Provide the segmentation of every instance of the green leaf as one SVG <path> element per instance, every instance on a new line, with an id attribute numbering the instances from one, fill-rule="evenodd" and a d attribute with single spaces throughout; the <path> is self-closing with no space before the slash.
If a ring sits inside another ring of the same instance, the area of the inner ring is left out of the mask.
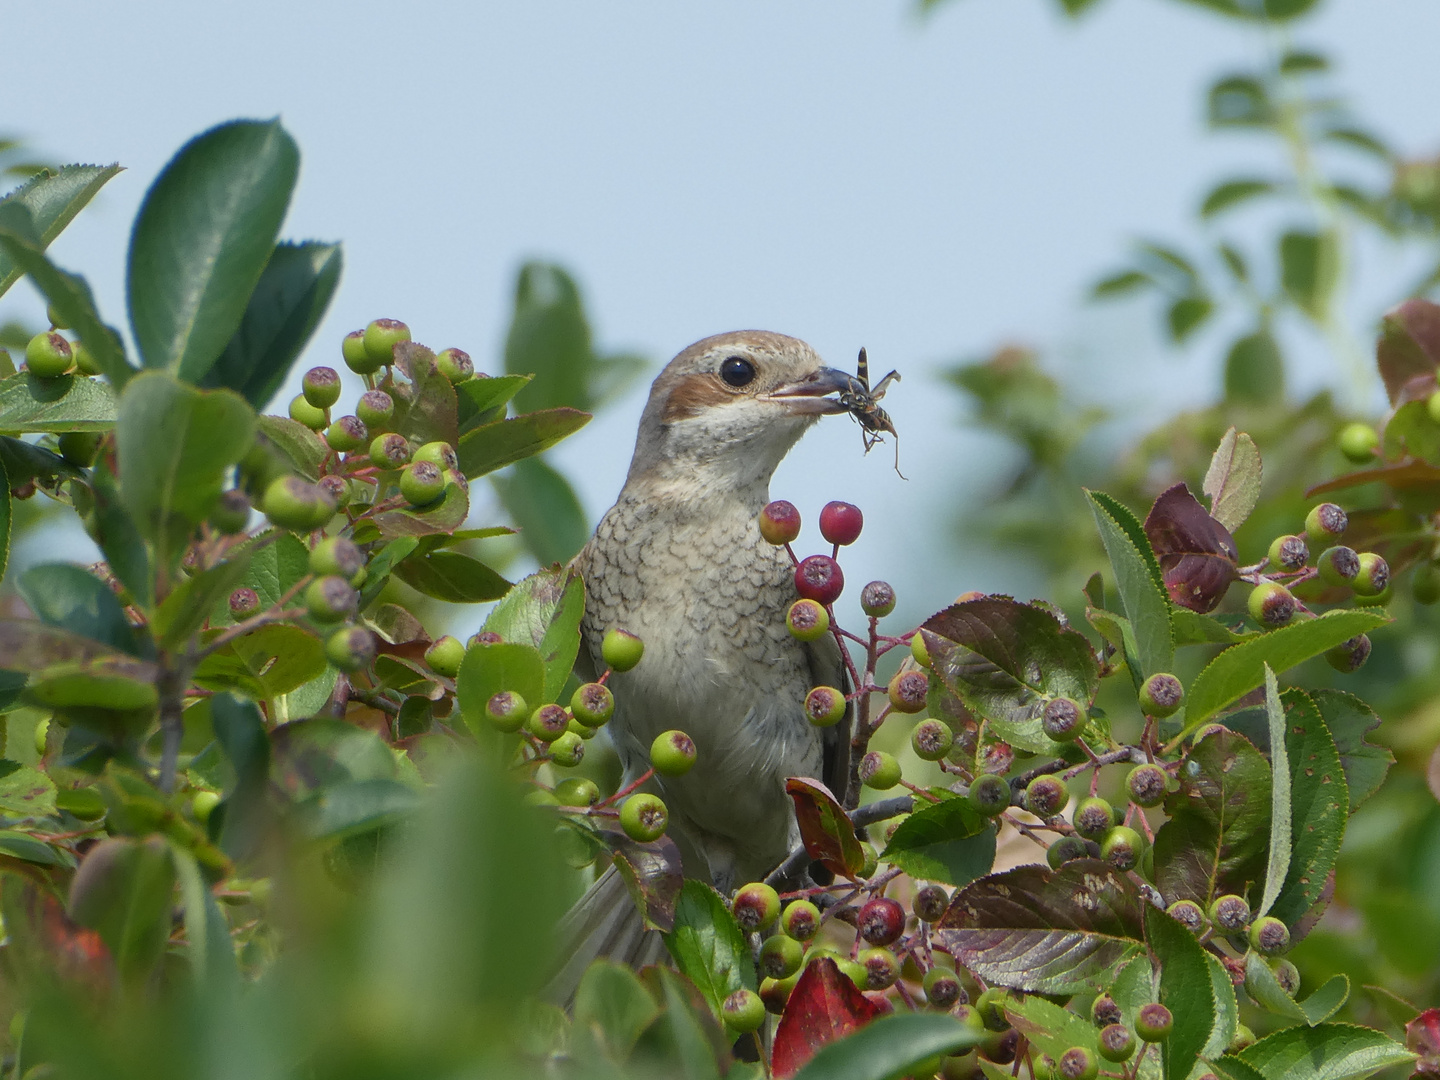
<path id="1" fill-rule="evenodd" d="M 1317 322 L 1324 321 L 1339 276 L 1340 268 L 1340 252 L 1338 240 L 1332 232 L 1312 233 L 1293 231 L 1284 234 L 1279 240 L 1279 254 L 1281 282 L 1286 293 L 1299 308 Z"/>
<path id="2" fill-rule="evenodd" d="M 1098 1029 L 1073 1012 L 1038 996 L 1030 996 L 1021 1000 L 1012 996 L 1004 1000 L 1005 1013 L 1011 1024 L 1039 1051 L 1057 1061 L 1071 1048 L 1078 1046 L 1098 1054 Z"/>
<path id="3" fill-rule="evenodd" d="M 48 563 L 31 567 L 18 579 L 17 588 L 36 616 L 48 625 L 61 628 L 140 658 L 148 658 L 154 651 L 130 623 L 114 593 L 96 577 L 76 565 Z"/>
<path id="4" fill-rule="evenodd" d="M 328 446 L 316 432 L 289 418 L 271 415 L 259 415 L 256 422 L 258 429 L 270 442 L 293 466 L 294 471 L 313 481 L 319 478 L 321 465 L 330 451 Z"/>
<path id="5" fill-rule="evenodd" d="M 1265 1075 L 1240 1059 L 1228 1054 L 1211 1060 L 1212 1068 L 1216 1071 L 1221 1080 L 1266 1080 Z"/>
<path id="6" fill-rule="evenodd" d="M 1232 533 L 1249 517 L 1259 499 L 1263 471 L 1258 449 L 1250 436 L 1231 427 L 1223 437 L 1212 458 L 1203 483 L 1203 491 L 1211 500 L 1210 514 Z"/>
<path id="7" fill-rule="evenodd" d="M 16 830 L 0 830 L 0 854 L 24 861 L 44 866 L 56 866 L 68 869 L 75 867 L 75 859 L 69 852 L 38 840 L 30 834 Z"/>
<path id="8" fill-rule="evenodd" d="M 1168 275 L 1174 280 L 1185 285 L 1186 291 L 1199 280 L 1199 275 L 1193 263 L 1176 250 L 1167 246 L 1151 242 L 1143 242 L 1137 245 L 1142 256 L 1153 263 L 1158 270 Z"/>
<path id="9" fill-rule="evenodd" d="M 381 511 L 370 518 L 357 522 L 354 539 L 358 542 L 367 542 L 375 537 L 361 531 L 361 526 L 370 525 L 375 535 L 382 539 L 392 539 L 403 536 L 422 537 L 453 533 L 461 526 L 469 515 L 470 501 L 467 487 L 457 483 L 447 483 L 442 498 L 423 507 L 408 507 Z"/>
<path id="10" fill-rule="evenodd" d="M 574 1028 L 576 1040 L 583 1049 L 590 1040 L 598 1041 L 598 1050 L 617 1064 L 627 1059 L 641 1035 L 660 1014 L 659 1007 L 634 973 L 626 966 L 604 959 L 593 962 L 584 972 L 576 992 L 574 1004 Z"/>
<path id="11" fill-rule="evenodd" d="M 176 880 L 175 871 L 166 842 L 157 836 L 142 840 L 126 837 L 113 837 L 101 841 L 87 852 L 71 883 L 68 904 L 70 918 L 99 932 L 124 978 L 141 980 L 158 961 L 171 933 L 171 911 Z"/>
<path id="12" fill-rule="evenodd" d="M 1287 750 L 1287 719 L 1274 673 L 1267 665 L 1264 670 L 1266 691 L 1265 703 L 1272 771 L 1270 833 L 1264 890 L 1258 908 L 1253 912 L 1256 919 L 1268 914 L 1286 881 L 1290 869 L 1292 817 L 1291 792 L 1291 771 Z"/>
<path id="13" fill-rule="evenodd" d="M 1281 696 L 1285 706 L 1285 750 L 1291 777 L 1291 801 L 1293 812 L 1290 867 L 1270 913 L 1292 927 L 1319 900 L 1339 852 L 1349 814 L 1349 798 L 1338 750 L 1314 700 L 1302 691 L 1290 689 Z"/>
<path id="14" fill-rule="evenodd" d="M 1429 416 L 1426 400 L 1415 400 L 1401 405 L 1392 415 L 1385 425 L 1382 450 L 1385 460 L 1389 462 L 1400 461 L 1409 455 L 1431 464 L 1440 463 L 1440 426 Z"/>
<path id="15" fill-rule="evenodd" d="M 1215 1023 L 1209 1039 L 1201 1053 L 1208 1061 L 1223 1055 L 1233 1041 L 1238 1029 L 1239 1012 L 1236 992 L 1228 970 L 1215 955 L 1206 951 L 1205 956 L 1210 975 L 1211 989 L 1216 1008 Z"/>
<path id="16" fill-rule="evenodd" d="M 488 377 L 478 372 L 475 377 L 459 384 L 455 388 L 457 399 L 458 432 L 462 436 L 473 429 L 503 416 L 506 403 L 534 378 L 529 375 L 509 375 Z"/>
<path id="17" fill-rule="evenodd" d="M 0 582 L 4 577 L 8 564 L 12 525 L 12 509 L 11 484 L 3 460 L 0 460 Z"/>
<path id="18" fill-rule="evenodd" d="M 334 841 L 392 825 L 413 813 L 419 805 L 421 795 L 409 785 L 393 779 L 378 778 L 359 781 L 343 781 L 328 786 L 320 793 L 295 808 L 295 824 L 311 840 Z"/>
<path id="19" fill-rule="evenodd" d="M 579 626 L 584 610 L 584 586 L 579 574 L 573 569 L 558 568 L 540 571 L 522 580 L 492 609 L 484 624 L 484 630 L 499 634 L 504 641 L 533 644 L 539 651 L 545 666 L 544 690 L 541 701 L 531 701 L 532 706 L 556 700 L 572 671 L 580 645 Z"/>
<path id="20" fill-rule="evenodd" d="M 1259 632 L 1252 629 L 1241 628 L 1233 630 L 1226 626 L 1213 616 L 1200 614 L 1177 606 L 1171 612 L 1171 619 L 1175 634 L 1176 646 L 1203 644 L 1236 644 L 1256 637 Z"/>
<path id="21" fill-rule="evenodd" d="M 934 1057 L 961 1054 L 985 1041 L 986 1034 L 962 1023 L 950 1014 L 908 1012 L 879 1017 L 848 1036 L 826 1044 L 794 1076 L 794 1080 L 889 1080 L 907 1075 L 915 1065 Z"/>
<path id="22" fill-rule="evenodd" d="M 135 222 L 128 259 L 127 288 L 134 337 L 147 367 L 166 369 L 185 382 L 195 383 L 205 377 L 241 325 L 251 297 L 271 257 L 299 170 L 299 152 L 293 140 L 275 119 L 269 122 L 237 121 L 217 126 L 191 140 L 172 158 L 147 193 Z"/>
<path id="23" fill-rule="evenodd" d="M 457 450 L 460 468 L 467 478 L 472 479 L 546 450 L 588 423 L 591 415 L 568 408 L 557 408 L 495 421 L 476 427 L 461 437 Z"/>
<path id="24" fill-rule="evenodd" d="M 226 470 L 238 462 L 252 444 L 255 416 L 244 400 L 228 390 L 201 391 L 185 385 L 168 372 L 146 372 L 131 380 L 121 397 L 116 435 L 119 458 L 122 464 L 121 489 L 123 500 L 141 533 L 155 545 L 157 567 L 170 568 L 181 554 L 185 535 L 208 515 L 221 491 Z"/>
<path id="25" fill-rule="evenodd" d="M 1237 205 L 1261 195 L 1273 192 L 1277 189 L 1277 185 L 1271 181 L 1256 179 L 1236 179 L 1220 183 L 1209 192 L 1203 201 L 1200 211 L 1202 218 L 1209 218 Z"/>
<path id="26" fill-rule="evenodd" d="M 1325 141 L 1334 142 L 1368 154 L 1387 164 L 1393 163 L 1395 155 L 1383 141 L 1371 133 L 1352 127 L 1336 127 L 1324 132 L 1322 137 Z"/>
<path id="27" fill-rule="evenodd" d="M 1284 359 L 1273 337 L 1266 328 L 1253 334 L 1244 336 L 1235 341 L 1227 355 L 1224 380 L 1226 398 L 1230 401 L 1265 405 L 1274 404 L 1283 400 L 1285 381 Z"/>
<path id="28" fill-rule="evenodd" d="M 11 818 L 31 819 L 54 815 L 57 810 L 56 803 L 57 791 L 54 783 L 48 776 L 32 766 L 22 765 L 10 760 L 0 760 L 0 813 Z"/>
<path id="29" fill-rule="evenodd" d="M 370 560 L 364 585 L 361 591 L 360 609 L 365 612 L 379 596 L 388 581 L 394 566 L 414 552 L 419 547 L 419 541 L 414 536 L 402 536 L 388 542 Z"/>
<path id="30" fill-rule="evenodd" d="M 477 734 L 494 731 L 485 717 L 485 705 L 493 695 L 502 691 L 518 693 L 532 709 L 542 702 L 544 693 L 545 666 L 538 649 L 527 643 L 501 642 L 497 643 L 477 643 L 468 647 L 456 679 L 456 700 L 466 724 Z"/>
<path id="31" fill-rule="evenodd" d="M 1302 1002 L 1296 1001 L 1280 984 L 1273 971 L 1263 958 L 1254 952 L 1246 954 L 1246 993 L 1261 1007 L 1288 1019 L 1300 1021 L 1313 1027 L 1330 1018 L 1343 1006 L 1349 995 L 1349 980 L 1344 974 L 1338 974 L 1329 979 Z"/>
<path id="32" fill-rule="evenodd" d="M 249 561 L 243 554 L 195 574 L 173 589 L 157 609 L 150 624 L 163 649 L 177 649 L 202 627 L 211 611 L 221 604 L 228 606 L 228 598 L 248 573 Z"/>
<path id="33" fill-rule="evenodd" d="M 1264 85 L 1260 80 L 1250 76 L 1237 75 L 1222 78 L 1212 85 L 1208 94 L 1208 121 L 1214 127 L 1259 127 L 1273 124 L 1277 113 Z M 1219 6 L 1209 0 L 1197 0 L 1210 6 Z M 1234 4 L 1237 0 L 1223 0 L 1228 4 Z"/>
<path id="34" fill-rule="evenodd" d="M 113 426 L 116 414 L 114 394 L 104 381 L 83 376 L 69 375 L 41 379 L 24 371 L 0 381 L 0 429 L 16 432 L 42 432 L 59 433 L 83 431 L 104 431 Z"/>
<path id="35" fill-rule="evenodd" d="M 939 803 L 926 805 L 913 813 L 896 828 L 881 858 L 917 879 L 939 881 L 958 886 L 966 885 L 990 871 L 994 863 L 996 847 L 996 832 L 966 799 L 947 799 Z"/>
<path id="36" fill-rule="evenodd" d="M 1135 651 L 1133 677 L 1137 687 L 1150 675 L 1173 670 L 1174 650 L 1170 604 L 1159 565 L 1141 526 L 1124 506 L 1105 494 L 1086 491 L 1087 496 L 1115 575 L 1118 592 L 1133 635 Z"/>
<path id="37" fill-rule="evenodd" d="M 68 165 L 55 172 L 42 171 L 0 200 L 0 205 L 9 204 L 21 206 L 28 210 L 39 248 L 43 250 L 53 241 L 105 184 L 122 170 L 118 164 L 104 167 L 91 165 Z M 25 271 L 0 248 L 0 295 L 4 294 Z"/>
<path id="38" fill-rule="evenodd" d="M 437 550 L 425 555 L 413 555 L 396 565 L 394 575 L 424 595 L 452 603 L 476 603 L 500 599 L 513 586 L 488 566 L 471 557 L 451 551 Z"/>
<path id="39" fill-rule="evenodd" d="M 247 569 L 235 587 L 246 587 L 254 590 L 259 598 L 261 611 L 273 606 L 303 578 L 309 574 L 309 552 L 304 542 L 289 532 L 271 530 L 229 550 L 230 560 L 246 559 Z M 229 610 L 227 595 L 224 602 L 217 602 L 208 614 L 212 626 L 231 626 L 235 621 Z"/>
<path id="40" fill-rule="evenodd" d="M 1167 1077 L 1187 1077 L 1212 1036 L 1217 1023 L 1217 1009 L 1206 954 L 1192 933 L 1162 911 L 1146 905 L 1145 918 L 1147 942 L 1160 965 L 1159 1002 L 1170 1010 L 1175 1021 L 1170 1036 L 1161 1044 L 1164 1072 Z"/>
<path id="41" fill-rule="evenodd" d="M 229 690 L 257 700 L 269 700 L 294 690 L 317 677 L 324 671 L 326 663 L 323 645 L 311 632 L 294 625 L 272 624 L 258 628 L 243 635 L 203 660 L 195 671 L 194 682 L 213 691 Z"/>
<path id="42" fill-rule="evenodd" d="M 506 475 L 492 475 L 492 481 L 508 514 L 520 531 L 520 539 L 541 566 L 567 562 L 585 545 L 591 531 L 578 498 L 568 480 L 541 458 L 531 457 L 517 462 Z"/>
<path id="43" fill-rule="evenodd" d="M 178 846 L 172 846 L 171 853 L 179 884 L 188 952 L 192 974 L 197 986 L 238 986 L 238 970 L 228 924 L 203 878 L 197 861 L 192 853 Z"/>
<path id="44" fill-rule="evenodd" d="M 1282 672 L 1355 636 L 1372 631 L 1390 621 L 1388 616 L 1368 611 L 1350 609 L 1329 611 L 1315 619 L 1292 623 L 1222 651 L 1193 681 L 1188 691 L 1184 730 L 1168 744 L 1172 749 L 1218 712 L 1262 683 L 1266 664 L 1278 672 Z"/>
<path id="45" fill-rule="evenodd" d="M 1197 295 L 1182 297 L 1174 301 L 1167 310 L 1167 323 L 1171 339 L 1176 342 L 1184 342 L 1207 320 L 1214 310 L 1214 304 L 1208 297 Z"/>
<path id="46" fill-rule="evenodd" d="M 276 245 L 247 303 L 239 325 L 214 364 L 198 384 L 205 387 L 225 387 L 236 391 L 258 410 L 264 407 L 279 389 L 292 366 L 300 356 L 323 317 L 339 283 L 343 261 L 340 245 L 314 242 L 286 243 Z"/>
<path id="47" fill-rule="evenodd" d="M 147 613 L 154 603 L 154 582 L 148 550 L 133 520 L 125 508 L 113 477 L 102 459 L 96 463 L 91 475 L 91 493 L 94 504 L 94 516 L 91 534 L 101 551 L 111 572 L 129 590 L 134 604 Z"/>
<path id="48" fill-rule="evenodd" d="M 1309 692 L 1333 738 L 1344 772 L 1351 813 L 1378 789 L 1395 760 L 1390 749 L 1370 744 L 1365 735 L 1379 726 L 1381 718 L 1364 702 L 1348 692 L 1331 689 L 1318 689 Z"/>
<path id="49" fill-rule="evenodd" d="M 721 1008 L 726 998 L 737 989 L 756 989 L 756 976 L 747 943 L 726 902 L 711 886 L 695 880 L 686 880 L 683 885 L 675 907 L 674 927 L 664 935 L 665 945 L 680 971 L 697 986 L 717 1018 L 722 1018 Z"/>
<path id="50" fill-rule="evenodd" d="M 1190 0 L 1190 2 L 1241 20 L 1255 22 L 1281 21 L 1296 18 L 1310 11 L 1319 0 L 1232 0 Z"/>
<path id="51" fill-rule="evenodd" d="M 1154 283 L 1150 276 L 1138 270 L 1124 270 L 1109 276 L 1096 283 L 1092 288 L 1091 293 L 1092 298 L 1099 299 L 1128 294 Z"/>

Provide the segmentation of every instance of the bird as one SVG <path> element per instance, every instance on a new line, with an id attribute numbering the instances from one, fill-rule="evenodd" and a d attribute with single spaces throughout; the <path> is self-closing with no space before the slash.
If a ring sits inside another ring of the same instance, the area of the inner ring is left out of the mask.
<path id="1" fill-rule="evenodd" d="M 749 330 L 709 336 L 678 352 L 655 379 L 641 418 L 631 465 L 619 496 L 575 560 L 586 591 L 577 673 L 590 680 L 605 668 L 600 649 L 607 630 L 621 627 L 645 641 L 643 662 L 608 679 L 616 704 L 608 729 L 629 785 L 648 771 L 650 743 L 664 731 L 678 729 L 692 737 L 698 753 L 694 767 L 682 777 L 656 776 L 644 786 L 664 799 L 685 876 L 711 883 L 722 895 L 771 873 L 800 842 L 785 782 L 789 776 L 818 777 L 842 792 L 848 768 L 849 722 L 818 729 L 805 717 L 804 700 L 812 686 L 847 686 L 840 645 L 830 636 L 806 643 L 789 634 L 784 616 L 797 596 L 790 554 L 762 539 L 757 522 L 774 472 L 789 450 L 822 416 L 849 411 L 832 396 L 852 387 L 849 374 L 827 367 L 807 343 L 779 333 Z M 639 966 L 664 956 L 658 933 L 646 930 L 635 903 L 613 867 L 604 872 L 564 918 L 559 936 L 567 963 L 552 985 L 563 999 L 592 959 L 602 956 Z"/>

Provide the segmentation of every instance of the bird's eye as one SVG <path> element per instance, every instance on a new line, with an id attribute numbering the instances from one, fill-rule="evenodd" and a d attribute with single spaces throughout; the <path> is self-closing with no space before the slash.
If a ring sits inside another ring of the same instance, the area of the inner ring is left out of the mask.
<path id="1" fill-rule="evenodd" d="M 754 366 L 749 360 L 738 356 L 732 356 L 725 359 L 721 365 L 720 372 L 721 377 L 727 385 L 737 388 L 743 387 L 752 382 L 756 374 Z"/>

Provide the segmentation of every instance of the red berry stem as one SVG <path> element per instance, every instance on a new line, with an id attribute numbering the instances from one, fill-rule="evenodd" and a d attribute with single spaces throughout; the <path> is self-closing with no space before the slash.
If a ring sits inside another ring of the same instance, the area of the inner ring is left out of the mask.
<path id="1" fill-rule="evenodd" d="M 911 791 L 914 794 L 932 803 L 939 803 L 941 799 L 926 789 L 902 778 L 900 781 L 900 785 Z"/>
<path id="2" fill-rule="evenodd" d="M 632 793 L 656 774 L 653 766 L 630 784 L 597 804 L 593 809 L 609 806 Z"/>

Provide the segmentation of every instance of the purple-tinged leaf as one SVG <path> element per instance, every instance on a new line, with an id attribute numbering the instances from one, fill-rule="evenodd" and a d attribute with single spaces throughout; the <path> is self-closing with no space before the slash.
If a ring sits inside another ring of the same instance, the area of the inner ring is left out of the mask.
<path id="1" fill-rule="evenodd" d="M 771 1059 L 772 1074 L 779 1080 L 787 1080 L 798 1072 L 822 1047 L 843 1037 L 860 1028 L 880 1014 L 880 1008 L 866 997 L 829 957 L 822 957 L 807 966 L 791 994 L 776 1033 Z"/>
<path id="2" fill-rule="evenodd" d="M 1224 525 L 1209 515 L 1182 482 L 1169 488 L 1157 499 L 1144 523 L 1144 529 L 1162 569 L 1165 585 L 1173 601 L 1181 606 L 1204 614 L 1216 608 L 1236 575 L 1238 553 L 1234 540 Z"/>
<path id="3" fill-rule="evenodd" d="M 409 384 L 394 383 L 389 389 L 396 403 L 394 428 L 415 446 L 434 441 L 443 441 L 454 447 L 459 439 L 456 391 L 447 378 L 437 370 L 434 353 L 426 347 L 413 342 L 403 342 L 396 345 L 394 351 L 396 365 L 405 376 L 411 380 Z"/>
<path id="4" fill-rule="evenodd" d="M 839 802 L 825 785 L 817 780 L 801 777 L 793 777 L 786 780 L 786 790 L 794 802 L 796 818 L 807 854 L 839 876 L 855 879 L 865 863 L 864 854 L 853 825 Z"/>
<path id="5" fill-rule="evenodd" d="M 647 927 L 669 934 L 675 926 L 676 906 L 684 882 L 678 845 L 667 836 L 645 843 L 634 841 L 621 832 L 605 830 L 600 834 L 614 855 L 614 864 L 641 912 Z"/>
<path id="6" fill-rule="evenodd" d="M 1377 345 L 1377 364 L 1392 405 L 1428 396 L 1436 387 L 1435 374 L 1440 362 L 1440 305 L 1415 297 L 1390 310 L 1383 318 L 1381 336 Z"/>

